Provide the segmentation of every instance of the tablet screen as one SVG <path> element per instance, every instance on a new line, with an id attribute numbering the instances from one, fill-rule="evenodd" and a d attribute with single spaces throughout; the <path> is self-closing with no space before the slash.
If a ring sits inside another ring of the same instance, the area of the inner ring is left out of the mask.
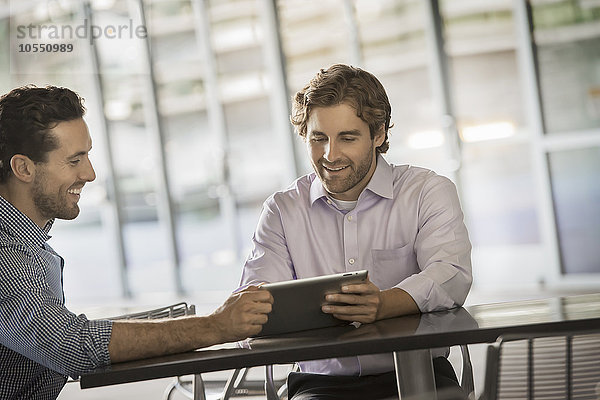
<path id="1" fill-rule="evenodd" d="M 329 275 L 279 282 L 266 284 L 261 287 L 270 291 L 274 299 L 272 311 L 268 315 L 268 321 L 257 336 L 265 336 L 283 333 L 347 324 L 348 322 L 337 319 L 321 310 L 321 306 L 326 303 L 325 295 L 331 293 L 339 293 L 343 284 L 360 283 L 367 279 L 368 274 L 366 270 L 361 270 Z"/>

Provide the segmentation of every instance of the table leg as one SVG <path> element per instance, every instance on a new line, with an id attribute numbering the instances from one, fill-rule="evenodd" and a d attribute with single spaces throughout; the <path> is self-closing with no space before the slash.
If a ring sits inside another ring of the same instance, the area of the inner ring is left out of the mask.
<path id="1" fill-rule="evenodd" d="M 275 387 L 273 375 L 273 365 L 265 365 L 265 392 L 267 400 L 278 400 L 279 398 L 277 391 Z"/>
<path id="2" fill-rule="evenodd" d="M 193 388 L 192 386 L 193 394 L 193 399 L 196 400 L 206 400 L 204 383 L 200 374 L 196 374 L 193 378 Z"/>
<path id="3" fill-rule="evenodd" d="M 394 359 L 399 396 L 403 400 L 437 400 L 432 359 L 430 349 L 424 350 L 414 350 L 410 351 L 394 352 Z"/>

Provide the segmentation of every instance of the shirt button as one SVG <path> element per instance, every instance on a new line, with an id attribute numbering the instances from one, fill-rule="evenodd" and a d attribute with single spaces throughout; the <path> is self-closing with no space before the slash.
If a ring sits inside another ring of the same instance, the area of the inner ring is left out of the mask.
<path id="1" fill-rule="evenodd" d="M 347 219 L 349 220 L 347 221 L 352 221 L 353 219 L 352 215 L 348 215 Z"/>
<path id="2" fill-rule="evenodd" d="M 327 199 L 327 203 L 331 205 L 332 203 L 333 202 L 329 199 Z"/>
<path id="3" fill-rule="evenodd" d="M 349 264 L 352 265 L 354 264 L 355 260 L 354 258 L 350 258 L 348 261 Z"/>

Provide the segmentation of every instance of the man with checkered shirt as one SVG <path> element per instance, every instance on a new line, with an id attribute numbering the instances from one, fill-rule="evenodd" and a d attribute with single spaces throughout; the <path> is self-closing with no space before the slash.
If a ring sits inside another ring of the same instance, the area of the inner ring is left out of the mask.
<path id="1" fill-rule="evenodd" d="M 78 202 L 85 184 L 95 179 L 95 172 L 88 156 L 92 143 L 83 115 L 85 111 L 81 97 L 69 89 L 49 86 L 44 88 L 28 86 L 15 89 L 0 98 L 0 399 L 56 399 L 68 376 L 76 377 L 86 372 L 111 363 L 187 351 L 224 342 L 236 341 L 259 332 L 271 308 L 272 298 L 268 292 L 252 288 L 233 295 L 210 316 L 178 318 L 156 322 L 88 320 L 85 315 L 76 315 L 65 307 L 62 278 L 65 261 L 48 245 L 49 231 L 55 219 L 74 219 L 79 213 Z"/>

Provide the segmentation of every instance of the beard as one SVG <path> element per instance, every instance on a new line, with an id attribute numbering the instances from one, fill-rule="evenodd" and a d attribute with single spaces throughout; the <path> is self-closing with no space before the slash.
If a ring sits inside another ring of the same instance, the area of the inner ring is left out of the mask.
<path id="1" fill-rule="evenodd" d="M 373 148 L 371 148 L 364 158 L 355 163 L 348 159 L 331 164 L 325 162 L 323 158 L 320 159 L 317 166 L 316 171 L 326 191 L 332 194 L 344 193 L 350 190 L 359 184 L 368 174 L 375 158 L 373 155 Z M 335 168 L 341 166 L 347 166 L 346 168 L 350 170 L 348 175 L 335 177 L 330 177 L 323 165 L 324 161 L 328 167 Z"/>
<path id="2" fill-rule="evenodd" d="M 45 174 L 35 176 L 32 192 L 33 201 L 40 214 L 45 218 L 50 219 L 58 219 L 71 220 L 77 217 L 80 211 L 77 203 L 72 204 L 68 201 L 66 192 L 64 193 L 51 193 L 46 190 L 46 183 Z"/>

